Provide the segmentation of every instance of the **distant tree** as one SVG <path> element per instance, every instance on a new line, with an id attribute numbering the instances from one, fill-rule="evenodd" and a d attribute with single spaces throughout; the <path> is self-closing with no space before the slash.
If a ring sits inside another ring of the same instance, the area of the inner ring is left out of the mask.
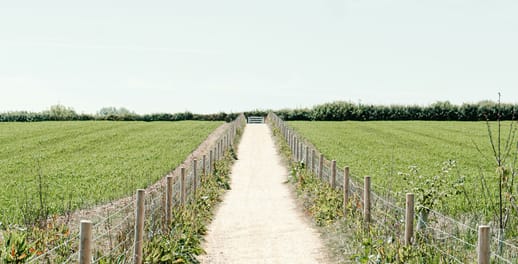
<path id="1" fill-rule="evenodd" d="M 97 115 L 102 118 L 116 117 L 120 118 L 124 118 L 132 116 L 136 116 L 136 114 L 127 109 L 123 107 L 118 108 L 114 107 L 103 107 L 98 111 Z"/>
<path id="2" fill-rule="evenodd" d="M 57 105 L 52 105 L 49 110 L 46 110 L 42 112 L 45 115 L 47 115 L 49 120 L 73 120 L 77 117 L 77 113 L 75 111 L 72 107 L 68 107 L 60 104 L 55 104 Z"/>

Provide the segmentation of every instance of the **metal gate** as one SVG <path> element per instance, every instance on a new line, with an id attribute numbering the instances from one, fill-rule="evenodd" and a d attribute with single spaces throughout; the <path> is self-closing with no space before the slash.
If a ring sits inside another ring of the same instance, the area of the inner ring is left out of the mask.
<path id="1" fill-rule="evenodd" d="M 264 117 L 262 116 L 249 116 L 247 119 L 249 124 L 260 124 L 264 123 Z"/>

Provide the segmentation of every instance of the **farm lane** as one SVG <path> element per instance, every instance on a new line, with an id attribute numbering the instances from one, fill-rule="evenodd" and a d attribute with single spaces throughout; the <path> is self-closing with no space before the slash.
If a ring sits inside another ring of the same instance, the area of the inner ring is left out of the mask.
<path id="1" fill-rule="evenodd" d="M 238 159 L 232 168 L 231 181 L 231 187 L 217 211 L 214 219 L 209 227 L 204 246 L 207 254 L 200 257 L 201 263 L 325 263 L 325 255 L 323 251 L 323 244 L 317 232 L 297 207 L 297 204 L 286 181 L 288 170 L 282 163 L 276 148 L 269 128 L 264 124 L 247 124 L 238 151 Z"/>

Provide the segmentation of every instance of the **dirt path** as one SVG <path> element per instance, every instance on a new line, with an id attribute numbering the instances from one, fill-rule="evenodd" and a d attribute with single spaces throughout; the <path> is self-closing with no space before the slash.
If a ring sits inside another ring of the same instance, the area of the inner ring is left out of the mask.
<path id="1" fill-rule="evenodd" d="M 263 124 L 259 125 L 247 125 L 238 152 L 238 159 L 232 170 L 232 189 L 227 193 L 210 226 L 204 247 L 208 253 L 200 258 L 202 263 L 325 263 L 325 255 L 322 251 L 323 246 L 318 234 L 297 208 L 297 204 L 286 182 L 288 171 L 283 165 L 275 147 L 269 128 Z"/>

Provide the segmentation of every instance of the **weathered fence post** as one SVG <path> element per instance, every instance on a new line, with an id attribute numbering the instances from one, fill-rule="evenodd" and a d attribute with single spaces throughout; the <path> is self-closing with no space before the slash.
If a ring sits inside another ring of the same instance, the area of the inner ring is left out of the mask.
<path id="1" fill-rule="evenodd" d="M 414 194 L 412 193 L 407 193 L 406 196 L 406 204 L 405 225 L 405 234 L 404 245 L 409 246 L 411 245 L 413 236 L 414 224 Z"/>
<path id="2" fill-rule="evenodd" d="M 193 201 L 195 201 L 196 197 L 197 190 L 198 186 L 198 182 L 197 167 L 197 159 L 194 159 L 193 162 L 193 197 Z"/>
<path id="3" fill-rule="evenodd" d="M 490 262 L 490 242 L 489 244 L 490 238 L 490 227 L 485 225 L 481 225 L 480 227 L 479 225 L 478 236 L 478 264 L 489 264 Z"/>
<path id="4" fill-rule="evenodd" d="M 165 216 L 167 229 L 168 231 L 172 223 L 171 219 L 172 215 L 173 199 L 173 176 L 167 176 L 166 179 L 166 214 Z"/>
<path id="5" fill-rule="evenodd" d="M 297 161 L 302 161 L 301 156 L 302 158 L 302 150 L 303 152 L 302 146 L 302 142 L 299 141 L 299 145 L 297 147 Z"/>
<path id="6" fill-rule="evenodd" d="M 309 171 L 309 147 L 307 146 L 305 146 L 305 166 L 308 171 Z"/>
<path id="7" fill-rule="evenodd" d="M 287 137 L 286 137 L 289 148 L 291 149 L 291 141 L 290 132 L 288 129 L 287 133 Z"/>
<path id="8" fill-rule="evenodd" d="M 324 161 L 324 157 L 322 153 L 320 153 L 319 162 L 319 166 L 318 177 L 322 179 L 323 177 L 323 169 Z"/>
<path id="9" fill-rule="evenodd" d="M 298 140 L 296 136 L 294 134 L 293 141 L 293 152 L 294 156 L 296 153 L 296 147 L 298 143 L 297 142 Z"/>
<path id="10" fill-rule="evenodd" d="M 311 170 L 314 174 L 315 172 L 315 151 L 316 150 L 312 149 L 311 156 Z"/>
<path id="11" fill-rule="evenodd" d="M 90 264 L 92 261 L 92 254 L 91 250 L 92 238 L 92 227 L 93 225 L 91 221 L 85 220 L 81 220 L 80 223 L 80 236 L 79 259 L 79 263 L 82 264 Z"/>
<path id="12" fill-rule="evenodd" d="M 305 145 L 302 141 L 300 144 L 299 160 L 300 162 L 304 162 L 305 146 Z"/>
<path id="13" fill-rule="evenodd" d="M 348 166 L 347 165 L 344 169 L 344 173 L 343 192 L 343 201 L 344 217 L 346 217 L 347 213 L 347 209 L 349 197 L 349 176 L 350 170 Z"/>
<path id="14" fill-rule="evenodd" d="M 143 238 L 144 228 L 145 206 L 145 190 L 141 189 L 138 189 L 137 192 L 136 211 L 135 228 L 134 251 L 134 259 L 133 264 L 141 264 L 143 259 Z"/>
<path id="15" fill-rule="evenodd" d="M 367 223 L 371 222 L 371 177 L 369 176 L 365 176 L 364 179 L 364 219 L 365 223 Z"/>
<path id="16" fill-rule="evenodd" d="M 298 141 L 297 137 L 294 137 L 294 148 L 293 152 L 295 161 L 297 161 L 298 154 L 297 150 L 298 152 Z"/>
<path id="17" fill-rule="evenodd" d="M 185 180 L 186 174 L 186 170 L 183 166 L 181 169 L 180 182 L 181 187 L 180 198 L 180 202 L 183 207 L 185 205 L 186 197 L 186 184 Z"/>
<path id="18" fill-rule="evenodd" d="M 209 158 L 208 173 L 210 174 L 212 173 L 213 165 L 213 152 L 211 149 L 209 153 Z"/>
<path id="19" fill-rule="evenodd" d="M 221 149 L 220 145 L 220 141 L 218 139 L 216 149 L 216 157 L 215 159 L 216 161 L 219 160 L 220 156 L 220 147 Z"/>
<path id="20" fill-rule="evenodd" d="M 299 155 L 299 161 L 302 162 L 304 161 L 304 142 L 300 142 Z"/>
<path id="21" fill-rule="evenodd" d="M 334 189 L 336 186 L 336 160 L 332 160 L 331 167 L 331 171 L 330 184 L 332 189 Z"/>
<path id="22" fill-rule="evenodd" d="M 202 160 L 202 175 L 205 176 L 206 176 L 206 155 L 203 155 Z"/>

